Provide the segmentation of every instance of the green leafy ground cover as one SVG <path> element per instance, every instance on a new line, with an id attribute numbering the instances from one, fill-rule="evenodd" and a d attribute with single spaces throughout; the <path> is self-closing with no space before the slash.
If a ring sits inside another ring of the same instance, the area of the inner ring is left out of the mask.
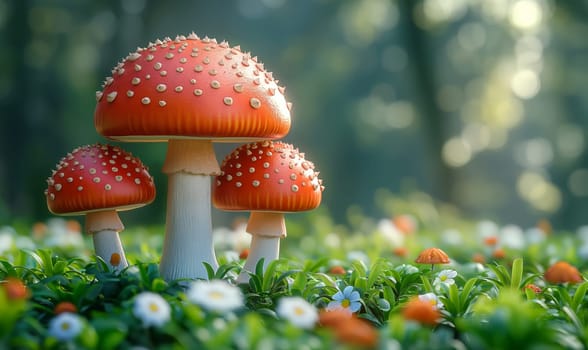
<path id="1" fill-rule="evenodd" d="M 215 229 L 217 255 L 221 267 L 216 271 L 209 270 L 209 281 L 164 281 L 159 275 L 157 263 L 161 246 L 163 227 L 129 228 L 121 234 L 131 266 L 122 272 L 109 271 L 106 264 L 93 258 L 91 240 L 81 234 L 79 223 L 57 219 L 32 225 L 18 224 L 0 229 L 0 348 L 29 349 L 324 349 L 341 348 L 416 349 L 585 349 L 587 344 L 588 321 L 585 274 L 588 268 L 586 251 L 588 231 L 582 227 L 576 232 L 551 232 L 546 222 L 525 230 L 512 225 L 501 226 L 488 222 L 431 219 L 418 210 L 413 216 L 398 216 L 393 219 L 373 219 L 351 210 L 348 226 L 335 225 L 324 212 L 288 220 L 289 236 L 283 241 L 282 258 L 270 264 L 267 270 L 253 273 L 248 284 L 236 285 L 235 280 L 242 267 L 248 241 L 242 225 Z M 545 275 L 546 270 L 558 261 L 565 261 L 580 271 L 581 281 L 557 283 Z M 452 260 L 444 265 L 418 264 L 414 262 L 420 251 L 428 247 L 442 248 Z"/>

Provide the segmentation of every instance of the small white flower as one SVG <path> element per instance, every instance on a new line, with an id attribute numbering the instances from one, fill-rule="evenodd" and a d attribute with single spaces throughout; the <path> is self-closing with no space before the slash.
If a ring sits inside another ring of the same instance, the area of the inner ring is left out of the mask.
<path id="1" fill-rule="evenodd" d="M 71 313 L 62 313 L 50 320 L 48 329 L 49 335 L 61 341 L 68 341 L 72 340 L 79 335 L 82 329 L 82 321 L 81 317 L 75 314 Z"/>
<path id="2" fill-rule="evenodd" d="M 530 228 L 525 231 L 525 238 L 529 245 L 530 244 L 538 244 L 542 242 L 546 239 L 546 233 L 540 229 L 538 228 Z"/>
<path id="3" fill-rule="evenodd" d="M 515 225 L 507 225 L 502 228 L 500 233 L 500 237 L 499 241 L 506 247 L 519 250 L 525 248 L 525 242 L 523 230 L 519 226 Z"/>
<path id="4" fill-rule="evenodd" d="M 0 228 L 0 254 L 2 254 L 12 249 L 15 242 L 13 234 L 8 229 L 4 228 Z"/>
<path id="5" fill-rule="evenodd" d="M 298 297 L 283 297 L 278 302 L 277 310 L 276 311 L 279 317 L 287 320 L 298 328 L 307 329 L 313 329 L 318 319 L 318 311 L 314 306 L 302 298 Z"/>
<path id="6" fill-rule="evenodd" d="M 387 242 L 392 246 L 404 246 L 405 236 L 394 224 L 390 219 L 381 219 L 378 223 L 377 229 L 377 233 Z"/>
<path id="7" fill-rule="evenodd" d="M 577 255 L 580 259 L 585 261 L 588 260 L 588 243 L 584 243 L 579 247 L 577 251 Z"/>
<path id="8" fill-rule="evenodd" d="M 241 290 L 237 287 L 223 280 L 218 280 L 204 281 L 200 280 L 192 283 L 192 284 L 186 293 L 187 299 L 191 302 L 199 305 L 208 310 L 225 314 L 244 306 L 244 299 Z"/>
<path id="9" fill-rule="evenodd" d="M 327 234 L 324 238 L 324 245 L 329 248 L 334 249 L 340 248 L 341 244 L 341 239 L 339 235 L 336 233 L 332 232 Z"/>
<path id="10" fill-rule="evenodd" d="M 488 237 L 495 236 L 496 236 L 499 230 L 499 228 L 497 224 L 492 221 L 488 220 L 482 220 L 484 221 L 480 221 L 477 225 L 477 232 L 480 238 L 484 239 Z"/>
<path id="11" fill-rule="evenodd" d="M 450 245 L 457 246 L 462 244 L 463 242 L 462 234 L 456 229 L 447 229 L 442 232 L 443 241 L 446 243 Z"/>
<path id="12" fill-rule="evenodd" d="M 161 295 L 151 292 L 142 292 L 135 297 L 133 312 L 136 317 L 140 319 L 145 327 L 153 326 L 160 327 L 168 321 L 170 320 L 171 314 L 171 309 L 169 304 Z"/>
<path id="13" fill-rule="evenodd" d="M 438 309 L 442 309 L 444 306 L 437 295 L 431 292 L 429 293 L 423 294 L 418 296 L 420 300 L 429 302 L 430 303 Z"/>
<path id="14" fill-rule="evenodd" d="M 582 242 L 587 243 L 588 243 L 588 225 L 582 225 L 584 226 L 580 226 L 577 230 L 577 236 Z"/>
<path id="15" fill-rule="evenodd" d="M 440 285 L 444 284 L 448 286 L 453 284 L 455 283 L 454 279 L 457 275 L 457 271 L 453 270 L 446 269 L 439 272 L 433 283 L 435 285 Z"/>

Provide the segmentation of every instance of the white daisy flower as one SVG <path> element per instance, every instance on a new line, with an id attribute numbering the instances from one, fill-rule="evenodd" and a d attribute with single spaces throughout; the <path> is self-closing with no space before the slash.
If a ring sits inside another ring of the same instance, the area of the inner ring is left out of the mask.
<path id="1" fill-rule="evenodd" d="M 302 298 L 298 297 L 283 297 L 278 302 L 277 310 L 276 311 L 279 317 L 287 320 L 298 328 L 307 329 L 313 329 L 318 319 L 318 311 L 314 306 Z"/>
<path id="2" fill-rule="evenodd" d="M 455 283 L 454 279 L 457 275 L 457 271 L 453 270 L 446 269 L 439 272 L 433 283 L 435 285 L 439 286 L 443 284 L 447 285 L 447 286 L 451 285 Z"/>
<path id="3" fill-rule="evenodd" d="M 161 295 L 151 292 L 142 292 L 135 297 L 133 313 L 136 317 L 142 321 L 145 327 L 153 326 L 160 327 L 170 320 L 171 314 L 171 309 L 169 304 Z"/>
<path id="4" fill-rule="evenodd" d="M 192 283 L 186 293 L 187 299 L 191 302 L 199 305 L 208 310 L 225 314 L 244 306 L 244 298 L 241 290 L 237 287 L 228 283 L 224 280 L 216 280 L 206 281 L 200 280 Z"/>
<path id="5" fill-rule="evenodd" d="M 506 247 L 519 250 L 525 248 L 525 243 L 524 232 L 519 226 L 511 224 L 503 227 L 500 231 L 500 242 Z"/>
<path id="6" fill-rule="evenodd" d="M 443 304 L 437 295 L 431 292 L 429 293 L 423 294 L 418 296 L 419 300 L 426 301 L 430 303 L 438 309 L 442 309 L 444 306 Z"/>
<path id="7" fill-rule="evenodd" d="M 49 335 L 61 341 L 68 341 L 72 340 L 78 336 L 82 330 L 83 326 L 81 317 L 75 314 L 71 313 L 62 313 L 50 320 L 48 329 Z"/>

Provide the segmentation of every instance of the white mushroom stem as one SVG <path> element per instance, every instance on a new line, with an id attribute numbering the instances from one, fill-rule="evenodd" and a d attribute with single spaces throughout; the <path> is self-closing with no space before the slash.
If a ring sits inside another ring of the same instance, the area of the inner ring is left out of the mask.
<path id="1" fill-rule="evenodd" d="M 181 278 L 193 279 L 208 278 L 203 262 L 209 263 L 216 271 L 218 265 L 214 251 L 212 235 L 211 208 L 211 175 L 217 175 L 220 171 L 211 142 L 207 141 L 181 140 L 170 140 L 163 170 L 168 176 L 168 184 L 166 226 L 166 231 L 160 265 L 160 273 L 165 280 L 169 281 Z"/>
<path id="2" fill-rule="evenodd" d="M 86 231 L 92 235 L 96 255 L 103 259 L 112 269 L 120 271 L 128 266 L 128 264 L 120 238 L 119 232 L 124 230 L 124 226 L 115 210 L 110 210 L 106 211 L 92 212 L 86 214 Z"/>
<path id="3" fill-rule="evenodd" d="M 286 236 L 286 229 L 284 215 L 283 213 L 267 212 L 251 212 L 246 231 L 252 235 L 252 239 L 249 254 L 242 270 L 237 280 L 238 283 L 244 283 L 248 282 L 250 277 L 249 273 L 254 273 L 257 264 L 263 257 L 263 271 L 265 271 L 269 263 L 279 258 L 280 239 Z"/>

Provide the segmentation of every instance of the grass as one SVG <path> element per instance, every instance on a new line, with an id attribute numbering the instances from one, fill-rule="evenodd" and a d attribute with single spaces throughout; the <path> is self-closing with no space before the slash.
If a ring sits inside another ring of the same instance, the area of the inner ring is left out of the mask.
<path id="1" fill-rule="evenodd" d="M 325 213 L 318 213 L 288 221 L 289 236 L 283 241 L 282 258 L 272 262 L 264 272 L 260 263 L 247 284 L 234 284 L 244 262 L 238 256 L 246 251 L 247 243 L 242 227 L 217 230 L 216 248 L 220 266 L 216 271 L 209 269 L 209 280 L 225 281 L 214 291 L 204 292 L 191 281 L 166 282 L 159 275 L 157 263 L 161 247 L 163 227 L 129 228 L 122 236 L 131 266 L 120 273 L 108 270 L 108 265 L 92 256 L 91 240 L 81 235 L 79 223 L 57 219 L 29 226 L 5 227 L 0 230 L 0 348 L 37 349 L 327 349 L 331 348 L 422 349 L 585 349 L 588 343 L 587 283 L 584 276 L 588 265 L 584 252 L 584 229 L 577 233 L 552 232 L 544 225 L 524 231 L 510 225 L 499 227 L 488 222 L 474 223 L 453 218 L 450 222 L 430 222 L 416 212 L 418 228 L 408 215 L 379 220 L 351 212 L 348 226 L 335 225 Z M 555 283 L 544 272 L 557 261 L 564 261 L 580 271 L 580 281 Z M 415 264 L 414 260 L 421 250 L 428 247 L 442 248 L 452 260 L 448 265 Z M 358 300 L 344 299 L 343 306 L 359 303 L 358 311 L 351 316 L 340 309 L 325 311 L 335 300 L 334 296 L 350 285 L 359 296 Z M 159 298 L 141 312 L 138 300 L 148 291 Z M 213 295 L 225 298 L 226 304 L 214 305 Z M 64 307 L 74 319 L 60 318 Z"/>

